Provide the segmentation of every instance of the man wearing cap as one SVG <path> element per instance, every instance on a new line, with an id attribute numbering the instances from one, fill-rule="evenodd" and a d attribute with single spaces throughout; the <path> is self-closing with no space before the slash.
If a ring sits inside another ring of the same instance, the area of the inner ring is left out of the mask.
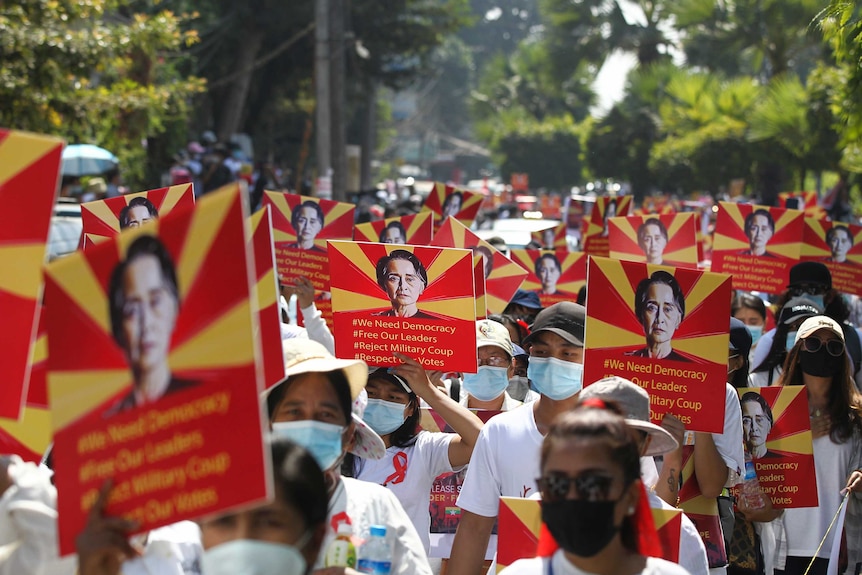
<path id="1" fill-rule="evenodd" d="M 496 416 L 488 421 L 479 436 L 457 503 L 462 510 L 448 568 L 449 575 L 474 575 L 480 571 L 492 529 L 496 521 L 500 496 L 528 497 L 537 491 L 536 479 L 540 472 L 540 452 L 542 443 L 552 421 L 558 414 L 575 407 L 582 384 L 583 374 L 585 307 L 571 302 L 560 302 L 537 314 L 531 333 L 523 342 L 530 347 L 529 377 L 541 396 L 533 403 Z"/>
<path id="2" fill-rule="evenodd" d="M 854 364 L 854 376 L 858 386 L 862 385 L 862 345 L 859 334 L 852 326 L 846 323 L 850 311 L 844 301 L 842 293 L 832 287 L 831 272 L 822 262 L 806 261 L 795 265 L 790 270 L 790 280 L 786 290 L 779 298 L 777 304 L 779 309 L 793 297 L 803 297 L 810 300 L 823 310 L 823 314 L 835 320 L 843 329 L 848 352 Z M 775 330 L 771 330 L 762 336 L 752 359 L 752 365 L 756 368 L 762 364 L 772 344 Z"/>
<path id="3" fill-rule="evenodd" d="M 474 374 L 467 373 L 463 374 L 463 391 L 460 395 L 459 401 L 463 406 L 474 409 L 498 411 L 507 411 L 519 406 L 523 403 L 511 397 L 507 390 L 514 373 L 514 348 L 507 329 L 500 323 L 487 319 L 477 321 L 478 372 Z M 528 389 L 526 394 L 532 402 L 538 395 Z"/>
<path id="4" fill-rule="evenodd" d="M 538 294 L 524 290 L 518 289 L 504 310 L 504 315 L 509 315 L 522 320 L 529 324 L 532 323 L 537 314 L 542 310 L 542 306 Z"/>
<path id="5" fill-rule="evenodd" d="M 644 389 L 624 378 L 613 376 L 598 381 L 584 388 L 580 396 L 581 401 L 591 398 L 597 398 L 615 403 L 622 411 L 628 425 L 638 431 L 641 438 L 641 463 L 645 485 L 652 483 L 657 478 L 653 456 L 661 456 L 678 448 L 678 444 L 671 434 L 664 429 L 650 422 L 650 396 Z M 689 518 L 683 513 L 681 520 L 679 555 L 678 563 L 693 575 L 707 575 L 709 571 L 705 548 L 696 528 Z M 657 496 L 653 489 L 647 489 L 650 507 L 656 509 L 675 509 Z M 648 475 L 653 476 L 651 482 Z"/>
<path id="6" fill-rule="evenodd" d="M 413 524 L 394 494 L 381 485 L 341 476 L 341 463 L 348 452 L 366 459 L 382 459 L 386 453 L 383 440 L 361 418 L 368 400 L 365 390 L 369 370 L 364 361 L 335 359 L 321 344 L 309 340 L 291 339 L 283 343 L 286 379 L 267 390 L 262 396 L 266 404 L 273 435 L 291 440 L 306 448 L 323 469 L 330 495 L 329 511 L 326 523 L 327 529 L 315 568 L 322 568 L 328 546 L 335 540 L 340 523 L 352 524 L 354 535 L 366 538 L 371 525 L 385 525 L 392 549 L 392 575 L 431 574 L 423 544 Z"/>

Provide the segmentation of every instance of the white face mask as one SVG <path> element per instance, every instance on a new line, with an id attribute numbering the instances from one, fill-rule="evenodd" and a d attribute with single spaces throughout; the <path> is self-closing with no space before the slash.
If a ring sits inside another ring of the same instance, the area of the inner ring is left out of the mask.
<path id="1" fill-rule="evenodd" d="M 201 566 L 203 575 L 305 575 L 307 571 L 307 563 L 300 551 L 310 539 L 311 533 L 307 532 L 295 546 L 245 539 L 233 540 L 205 550 L 202 556 Z"/>

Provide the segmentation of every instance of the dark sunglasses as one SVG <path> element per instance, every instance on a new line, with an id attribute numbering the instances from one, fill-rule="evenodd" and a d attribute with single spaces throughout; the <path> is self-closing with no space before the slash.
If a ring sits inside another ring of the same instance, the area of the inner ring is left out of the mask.
<path id="1" fill-rule="evenodd" d="M 825 344 L 826 350 L 831 356 L 836 357 L 842 356 L 845 350 L 845 346 L 842 341 L 835 339 L 830 339 L 824 343 L 822 340 L 816 337 L 811 337 L 804 339 L 803 347 L 806 352 L 817 353 Z"/>
<path id="2" fill-rule="evenodd" d="M 559 501 L 567 499 L 573 485 L 575 489 L 575 495 L 574 499 L 590 501 L 607 501 L 613 481 L 613 477 L 594 473 L 586 473 L 573 477 L 560 473 L 551 473 L 536 480 L 545 500 L 554 501 Z"/>

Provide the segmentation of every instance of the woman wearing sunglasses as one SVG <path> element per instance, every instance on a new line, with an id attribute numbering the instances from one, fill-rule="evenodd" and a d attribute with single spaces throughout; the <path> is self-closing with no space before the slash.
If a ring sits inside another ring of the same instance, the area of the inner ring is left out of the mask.
<path id="1" fill-rule="evenodd" d="M 688 572 L 680 566 L 650 555 L 660 550 L 646 494 L 640 479 L 639 438 L 637 432 L 628 426 L 614 406 L 597 398 L 589 398 L 572 411 L 560 415 L 551 426 L 541 448 L 541 477 L 537 479 L 542 498 L 541 506 L 542 520 L 559 548 L 549 556 L 516 561 L 502 572 L 506 575 L 571 575 L 585 573 L 600 575 L 684 575 Z M 544 542 L 540 540 L 540 556 L 543 552 Z"/>
<path id="2" fill-rule="evenodd" d="M 784 575 L 803 574 L 816 554 L 810 575 L 826 574 L 833 537 L 841 536 L 841 529 L 833 527 L 819 551 L 818 547 L 847 491 L 851 491 L 844 529 L 847 546 L 849 567 L 846 573 L 858 573 L 862 555 L 862 441 L 862 398 L 855 388 L 845 347 L 843 331 L 838 323 L 826 316 L 815 316 L 803 322 L 798 331 L 796 341 L 788 355 L 779 385 L 805 385 L 808 395 L 819 506 L 812 508 L 786 509 L 783 516 L 784 537 L 786 548 Z M 779 557 L 776 565 L 780 568 L 783 557 Z"/>

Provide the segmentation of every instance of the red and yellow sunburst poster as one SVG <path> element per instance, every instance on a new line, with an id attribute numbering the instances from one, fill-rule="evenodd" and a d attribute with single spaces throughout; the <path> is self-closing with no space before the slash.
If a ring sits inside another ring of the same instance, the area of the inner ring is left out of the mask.
<path id="1" fill-rule="evenodd" d="M 355 206 L 351 204 L 293 194 L 265 191 L 263 205 L 271 205 L 274 246 L 278 275 L 282 283 L 291 283 L 300 276 L 308 277 L 317 291 L 329 292 L 329 264 L 326 248 L 326 240 L 352 240 Z"/>
<path id="2" fill-rule="evenodd" d="M 402 363 L 391 355 L 397 352 L 413 357 L 428 369 L 475 373 L 477 367 L 474 288 L 473 283 L 473 255 L 467 250 L 390 244 L 330 241 L 329 255 L 332 266 L 340 271 L 332 279 L 335 350 L 338 357 L 362 359 L 372 366 L 392 366 Z"/>
<path id="3" fill-rule="evenodd" d="M 685 445 L 682 454 L 682 484 L 680 488 L 678 505 L 694 524 L 700 535 L 706 550 L 708 564 L 710 568 L 727 566 L 727 552 L 716 498 L 702 496 L 695 472 L 694 445 L 687 439 L 695 435 L 687 432 Z"/>
<path id="4" fill-rule="evenodd" d="M 731 285 L 729 276 L 684 268 L 676 268 L 592 257 L 588 263 L 587 304 L 584 379 L 585 384 L 613 375 L 624 377 L 643 387 L 650 395 L 651 420 L 658 424 L 666 412 L 675 415 L 691 430 L 720 433 L 723 428 Z"/>
<path id="5" fill-rule="evenodd" d="M 806 218 L 824 219 L 827 215 L 823 207 L 819 205 L 819 199 L 816 191 L 797 191 L 795 192 L 782 192 L 778 194 L 779 203 L 779 207 L 786 209 L 791 209 L 802 210 Z"/>
<path id="6" fill-rule="evenodd" d="M 417 214 L 385 219 L 356 225 L 353 239 L 357 241 L 417 245 L 429 245 L 433 234 L 433 214 L 429 211 L 423 211 Z"/>
<path id="7" fill-rule="evenodd" d="M 253 303 L 254 268 L 246 228 L 244 197 L 236 183 L 201 199 L 195 208 L 178 210 L 151 224 L 119 235 L 47 266 L 45 298 L 48 303 L 48 383 L 54 434 L 54 475 L 58 493 L 60 554 L 74 553 L 74 542 L 101 487 L 108 478 L 114 481 L 106 512 L 138 521 L 142 531 L 215 512 L 264 501 L 272 495 L 270 465 L 263 443 L 263 424 L 258 395 L 263 389 Z"/>
<path id="8" fill-rule="evenodd" d="M 665 215 L 648 215 L 611 218 L 609 223 L 610 258 L 661 265 L 697 267 L 698 260 L 696 216 L 692 213 L 674 213 Z"/>
<path id="9" fill-rule="evenodd" d="M 802 211 L 726 202 L 720 202 L 715 229 L 711 267 L 712 271 L 733 275 L 733 289 L 774 293 L 782 293 L 789 280 L 789 269 L 799 261 L 804 229 L 803 215 Z"/>
<path id="10" fill-rule="evenodd" d="M 540 244 L 543 249 L 561 249 L 568 250 L 567 237 L 567 226 L 563 223 L 556 226 L 549 227 L 542 230 L 531 232 L 531 240 Z"/>
<path id="11" fill-rule="evenodd" d="M 82 230 L 82 246 L 85 250 L 97 243 L 113 237 L 123 229 L 137 227 L 166 215 L 176 208 L 187 208 L 193 205 L 195 201 L 192 184 L 184 184 L 136 193 L 85 203 L 81 205 Z"/>
<path id="12" fill-rule="evenodd" d="M 450 217 L 440 228 L 434 236 L 431 245 L 443 247 L 471 249 L 475 255 L 483 256 L 484 268 L 486 302 L 488 313 L 502 313 L 509 301 L 527 276 L 527 272 L 519 265 L 511 260 L 490 244 L 480 238 L 457 220 Z"/>
<path id="13" fill-rule="evenodd" d="M 770 496 L 773 506 L 777 508 L 817 507 L 818 499 L 807 393 L 804 386 L 791 386 L 738 389 L 742 411 L 743 431 L 746 452 L 752 457 L 759 482 L 764 493 Z"/>
<path id="14" fill-rule="evenodd" d="M 435 182 L 423 206 L 423 211 L 431 211 L 434 215 L 435 229 L 444 224 L 447 218 L 452 216 L 468 227 L 471 226 L 477 215 L 482 204 L 484 197 L 481 193 L 470 192 L 441 183 Z"/>
<path id="15" fill-rule="evenodd" d="M 579 290 L 586 284 L 586 271 L 587 255 L 582 252 L 569 252 L 565 250 L 534 250 L 512 249 L 509 257 L 529 273 L 521 286 L 526 291 L 535 291 L 538 295 L 542 306 L 546 307 L 562 301 L 576 301 Z"/>
<path id="16" fill-rule="evenodd" d="M 862 226 L 809 218 L 805 218 L 804 239 L 801 254 L 801 260 L 824 262 L 832 276 L 832 287 L 844 293 L 862 295 Z"/>
<path id="17" fill-rule="evenodd" d="M 31 352 L 39 320 L 39 302 L 42 291 L 42 271 L 53 208 L 56 199 L 63 142 L 59 139 L 16 131 L 0 129 L 0 197 L 7 208 L 2 211 L 0 227 L 0 265 L 4 271 L 0 294 L 0 312 L 3 318 L 3 329 L 0 338 L 0 362 L 2 366 L 3 384 L 0 396 L 0 417 L 19 419 L 26 396 L 29 377 Z"/>
<path id="18" fill-rule="evenodd" d="M 476 305 L 475 307 L 476 313 L 475 320 L 485 319 L 487 315 L 486 290 L 484 270 L 485 270 L 485 263 L 483 258 L 479 255 L 473 255 L 473 273 L 475 296 Z"/>
<path id="19" fill-rule="evenodd" d="M 275 271 L 275 263 L 272 239 L 271 214 L 269 206 L 265 206 L 249 217 L 252 250 L 254 257 L 254 267 L 256 275 L 255 298 L 255 309 L 257 313 L 257 326 L 259 330 L 262 355 L 261 359 L 264 372 L 264 382 L 267 387 L 275 384 L 284 379 L 284 362 L 281 337 L 278 283 Z"/>
<path id="20" fill-rule="evenodd" d="M 596 198 L 589 218 L 583 218 L 582 241 L 582 251 L 590 255 L 609 257 L 609 228 L 608 219 L 615 217 L 628 216 L 632 206 L 632 196 L 622 196 L 616 197 L 604 196 Z"/>

